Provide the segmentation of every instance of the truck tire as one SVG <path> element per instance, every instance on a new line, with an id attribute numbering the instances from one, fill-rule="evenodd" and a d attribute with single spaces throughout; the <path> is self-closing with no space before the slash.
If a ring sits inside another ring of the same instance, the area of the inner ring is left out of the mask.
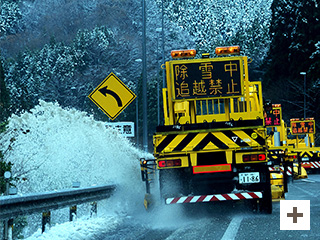
<path id="1" fill-rule="evenodd" d="M 160 193 L 162 198 L 173 197 L 187 195 L 187 192 L 186 181 L 184 181 L 183 170 L 181 169 L 166 169 L 158 171 L 159 172 Z"/>
<path id="2" fill-rule="evenodd" d="M 270 174 L 268 170 L 266 172 L 266 181 L 264 184 L 263 194 L 263 198 L 259 201 L 259 208 L 261 213 L 265 213 L 270 214 L 272 213 L 272 195 L 271 191 Z"/>

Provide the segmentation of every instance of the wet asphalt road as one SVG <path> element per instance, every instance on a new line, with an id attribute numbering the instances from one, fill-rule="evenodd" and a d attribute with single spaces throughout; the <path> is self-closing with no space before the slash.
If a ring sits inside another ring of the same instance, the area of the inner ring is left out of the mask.
<path id="1" fill-rule="evenodd" d="M 122 239 L 159 240 L 165 239 L 169 240 L 182 239 L 186 240 L 201 239 L 243 240 L 270 239 L 274 240 L 279 239 L 320 239 L 320 175 L 309 175 L 308 179 L 297 180 L 289 184 L 289 191 L 286 195 L 286 200 L 310 200 L 310 224 L 311 230 L 289 231 L 280 230 L 280 202 L 273 202 L 273 212 L 271 215 L 252 212 L 251 207 L 243 202 L 230 202 L 201 204 L 199 205 L 191 204 L 187 207 L 179 206 L 167 206 L 163 209 L 158 209 L 156 212 L 144 213 L 138 216 L 128 216 L 119 227 L 98 238 L 99 240 Z"/>

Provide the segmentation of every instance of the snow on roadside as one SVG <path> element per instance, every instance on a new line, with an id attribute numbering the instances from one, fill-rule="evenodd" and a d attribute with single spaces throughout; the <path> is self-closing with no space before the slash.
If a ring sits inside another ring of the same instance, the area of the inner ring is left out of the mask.
<path id="1" fill-rule="evenodd" d="M 115 130 L 106 128 L 104 122 L 96 121 L 86 113 L 71 109 L 64 109 L 56 103 L 50 103 L 43 101 L 39 101 L 39 105 L 35 106 L 30 112 L 26 112 L 20 115 L 13 115 L 9 120 L 8 130 L 0 138 L 0 146 L 5 149 L 14 137 L 12 148 L 5 156 L 5 160 L 13 162 L 13 176 L 18 176 L 21 180 L 17 184 L 19 194 L 43 192 L 70 188 L 73 182 L 80 182 L 82 187 L 107 184 L 117 184 L 117 189 L 114 195 L 109 199 L 107 205 L 99 205 L 99 211 L 105 215 L 117 213 L 117 209 L 121 209 L 120 216 L 138 208 L 143 208 L 144 185 L 141 179 L 139 158 L 152 158 L 152 155 L 135 148 L 129 140 L 123 137 Z M 67 212 L 61 214 L 57 212 L 52 217 L 52 223 L 62 223 L 66 218 Z M 38 228 L 35 224 L 39 220 L 29 219 L 29 227 L 27 236 Z M 84 221 L 79 228 L 85 227 Z"/>
<path id="2" fill-rule="evenodd" d="M 40 228 L 31 236 L 25 239 L 30 240 L 36 239 L 41 240 L 83 240 L 96 239 L 100 235 L 113 230 L 122 222 L 118 217 L 108 216 L 110 217 L 104 217 L 90 218 L 88 219 L 85 217 L 80 218 L 73 222 L 67 222 L 55 225 L 51 228 L 47 230 L 42 234 Z"/>

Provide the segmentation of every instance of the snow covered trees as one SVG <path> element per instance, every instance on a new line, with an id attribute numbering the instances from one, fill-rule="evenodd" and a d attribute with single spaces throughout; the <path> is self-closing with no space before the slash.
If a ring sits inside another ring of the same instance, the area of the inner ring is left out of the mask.
<path id="1" fill-rule="evenodd" d="M 19 41 L 25 40 L 25 44 L 29 46 L 29 50 L 23 52 L 7 65 L 7 82 L 10 86 L 12 101 L 16 109 L 29 109 L 37 103 L 39 98 L 49 101 L 57 101 L 61 104 L 82 108 L 84 101 L 79 101 L 79 95 L 83 96 L 110 72 L 115 71 L 124 82 L 136 87 L 141 70 L 141 66 L 135 60 L 140 58 L 141 23 L 141 10 L 140 1 L 132 0 L 122 1 L 121 6 L 115 1 L 106 0 L 86 1 L 20 1 L 21 11 L 16 3 L 7 0 L 12 12 L 17 12 L 13 26 L 23 26 L 24 31 Z M 164 0 L 165 12 L 165 55 L 169 57 L 169 52 L 174 48 L 184 48 L 195 47 L 201 52 L 213 52 L 215 47 L 219 45 L 236 44 L 241 45 L 243 52 L 253 58 L 256 66 L 263 60 L 269 45 L 268 30 L 271 13 L 270 8 L 271 0 L 257 0 L 253 1 L 241 0 L 232 1 L 228 0 L 215 1 L 211 0 L 176 1 Z M 147 29 L 148 55 L 149 79 L 157 79 L 161 63 L 159 59 L 161 48 L 160 33 L 155 30 L 161 27 L 161 0 L 155 2 L 147 1 L 148 13 Z M 84 24 L 89 26 L 88 30 L 81 28 Z M 91 28 L 98 23 L 101 27 Z M 89 74 L 98 79 L 90 79 Z M 149 86 L 157 86 L 153 83 Z"/>
<path id="2" fill-rule="evenodd" d="M 287 117 L 303 117 L 303 100 L 304 92 L 303 81 L 304 79 L 300 72 L 306 72 L 307 84 L 306 95 L 307 93 L 307 117 L 317 117 L 320 110 L 318 107 L 319 97 L 316 93 L 319 91 L 319 45 L 320 37 L 319 33 L 320 29 L 320 14 L 318 1 L 312 0 L 292 1 L 294 0 L 274 0 L 272 6 L 272 23 L 270 31 L 272 41 L 267 61 L 267 70 L 265 78 L 265 88 L 268 92 L 269 97 L 285 104 L 286 113 Z"/>
<path id="3" fill-rule="evenodd" d="M 0 3 L 0 37 L 6 35 L 12 34 L 16 34 L 20 29 L 22 27 L 20 23 L 21 16 L 21 12 L 16 1 L 8 0 L 1 0 Z"/>
<path id="4" fill-rule="evenodd" d="M 315 46 L 320 39 L 319 30 L 320 26 L 319 17 L 320 19 L 319 7 L 314 0 L 293 1 L 283 0 L 275 0 L 272 5 L 273 17 L 271 28 L 270 27 L 272 42 L 269 54 L 270 64 L 270 78 L 275 79 L 283 76 L 294 79 L 299 78 L 299 72 L 308 70 L 313 61 L 311 57 L 316 50 L 316 46 Z"/>
<path id="5" fill-rule="evenodd" d="M 201 52 L 214 52 L 214 48 L 218 46 L 235 45 L 240 45 L 243 53 L 251 57 L 257 66 L 262 62 L 268 50 L 270 39 L 268 34 L 269 30 L 271 15 L 271 6 L 272 0 L 256 0 L 252 1 L 246 0 L 204 0 L 182 1 L 162 0 L 165 2 L 165 16 L 167 20 L 168 27 L 171 28 L 173 21 L 185 31 L 195 38 L 197 49 Z M 162 1 L 158 0 L 159 5 Z"/>
<path id="6" fill-rule="evenodd" d="M 81 74 L 89 66 L 98 61 L 104 59 L 101 55 L 108 47 L 110 41 L 112 41 L 112 32 L 104 27 L 96 28 L 91 31 L 87 30 L 80 30 L 71 47 L 60 43 L 55 43 L 54 39 L 50 44 L 44 45 L 42 49 L 33 51 L 28 51 L 19 56 L 16 62 L 9 63 L 6 81 L 10 90 L 11 90 L 12 102 L 15 106 L 15 109 L 24 109 L 28 110 L 38 103 L 39 99 L 50 101 L 56 101 L 65 106 L 74 106 L 74 92 L 85 94 L 88 90 L 88 84 L 78 79 Z M 86 85 L 87 89 L 83 89 Z"/>
<path id="7" fill-rule="evenodd" d="M 29 109 L 38 103 L 39 98 L 48 101 L 57 101 L 63 106 L 69 106 L 92 113 L 98 113 L 100 119 L 107 119 L 87 98 L 88 94 L 112 71 L 137 94 L 139 92 L 138 83 L 142 71 L 141 58 L 141 12 L 141 0 L 67 0 L 40 0 L 26 1 L 0 0 L 0 47 L 4 61 L 5 80 L 11 96 L 11 111 Z M 291 0 L 159 0 L 153 1 L 147 0 L 147 51 L 148 85 L 152 88 L 156 87 L 160 78 L 162 59 L 161 8 L 164 3 L 164 50 L 165 60 L 169 60 L 169 51 L 179 48 L 196 48 L 199 53 L 207 52 L 212 53 L 217 45 L 240 45 L 243 53 L 254 59 L 249 68 L 251 80 L 264 79 L 264 88 L 271 99 L 293 101 L 299 105 L 296 100 L 303 98 L 300 71 L 307 72 L 308 89 L 314 94 L 318 91 L 319 81 L 320 42 L 319 35 L 319 10 L 318 1 L 312 0 L 295 1 Z M 134 106 L 130 106 L 117 120 L 127 119 L 134 120 Z M 150 89 L 149 106 L 157 106 L 156 89 Z M 280 87 L 288 90 L 287 94 L 277 90 Z M 299 87 L 291 89 L 287 87 L 288 83 Z M 154 113 L 158 109 L 153 109 L 150 118 L 155 119 Z M 290 95 L 298 96 L 296 99 L 290 99 Z M 309 111 L 314 111 L 311 105 Z M 280 99 L 277 95 L 285 96 Z M 268 55 L 267 65 L 265 59 Z"/>

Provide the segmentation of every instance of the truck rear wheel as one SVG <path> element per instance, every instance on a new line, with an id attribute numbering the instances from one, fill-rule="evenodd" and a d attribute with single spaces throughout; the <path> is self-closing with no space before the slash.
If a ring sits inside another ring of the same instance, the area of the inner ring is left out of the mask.
<path id="1" fill-rule="evenodd" d="M 271 191 L 270 174 L 268 170 L 266 173 L 266 182 L 264 185 L 263 193 L 263 197 L 259 202 L 259 206 L 260 212 L 270 214 L 272 213 L 272 195 Z"/>
<path id="2" fill-rule="evenodd" d="M 162 198 L 175 197 L 179 196 L 188 195 L 188 179 L 185 179 L 183 169 L 164 169 L 159 171 L 159 173 L 160 193 Z"/>

